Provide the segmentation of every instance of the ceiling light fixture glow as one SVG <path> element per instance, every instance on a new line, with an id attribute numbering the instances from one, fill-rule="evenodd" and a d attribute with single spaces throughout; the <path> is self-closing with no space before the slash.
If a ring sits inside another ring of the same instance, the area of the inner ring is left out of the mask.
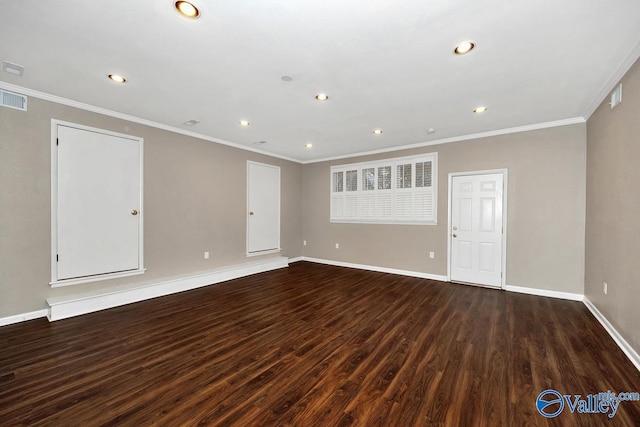
<path id="1" fill-rule="evenodd" d="M 306 143 L 305 146 L 305 148 L 309 149 L 313 147 L 313 144 L 311 143 Z"/>
<path id="2" fill-rule="evenodd" d="M 329 99 L 329 96 L 327 94 L 323 93 L 320 93 L 316 95 L 315 98 L 320 101 L 325 101 Z"/>
<path id="3" fill-rule="evenodd" d="M 188 18 L 194 19 L 200 17 L 200 12 L 198 8 L 192 3 L 187 1 L 175 1 L 175 7 L 179 13 Z"/>
<path id="4" fill-rule="evenodd" d="M 476 108 L 472 111 L 475 113 L 482 113 L 486 112 L 488 108 L 485 106 L 481 106 Z"/>
<path id="5" fill-rule="evenodd" d="M 435 128 L 429 128 L 427 131 L 428 134 L 432 134 L 435 133 L 436 129 L 435 131 Z"/>
<path id="6" fill-rule="evenodd" d="M 379 135 L 383 133 L 384 132 L 380 129 L 376 129 L 372 132 L 376 135 Z"/>
<path id="7" fill-rule="evenodd" d="M 245 127 L 250 125 L 250 122 L 246 120 L 240 120 L 239 123 L 240 125 Z"/>
<path id="8" fill-rule="evenodd" d="M 458 44 L 454 50 L 454 53 L 458 55 L 462 55 L 467 53 L 474 49 L 475 45 L 475 42 L 467 40 L 462 42 Z"/>
<path id="9" fill-rule="evenodd" d="M 126 81 L 126 80 L 123 76 L 116 74 L 110 74 L 109 73 L 108 78 L 117 83 L 125 83 Z"/>

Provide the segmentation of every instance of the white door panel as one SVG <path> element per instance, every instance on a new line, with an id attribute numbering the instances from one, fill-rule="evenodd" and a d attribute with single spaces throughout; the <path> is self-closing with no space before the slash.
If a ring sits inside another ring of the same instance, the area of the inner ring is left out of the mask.
<path id="1" fill-rule="evenodd" d="M 451 241 L 450 266 L 451 281 L 455 281 L 500 287 L 502 283 L 503 266 L 502 261 L 503 235 L 502 231 L 503 213 L 503 174 L 486 174 L 483 175 L 452 176 L 451 208 L 451 224 L 450 237 Z"/>
<path id="2" fill-rule="evenodd" d="M 58 142 L 57 153 L 57 259 L 57 280 L 62 280 L 139 269 L 141 198 L 140 141 L 106 134 L 59 125 L 57 131 Z"/>
<path id="3" fill-rule="evenodd" d="M 280 249 L 280 167 L 251 162 L 247 162 L 248 205 L 247 240 L 247 254 L 256 254 L 267 251 L 275 251 Z M 339 210 L 344 211 L 345 207 L 340 205 Z"/>

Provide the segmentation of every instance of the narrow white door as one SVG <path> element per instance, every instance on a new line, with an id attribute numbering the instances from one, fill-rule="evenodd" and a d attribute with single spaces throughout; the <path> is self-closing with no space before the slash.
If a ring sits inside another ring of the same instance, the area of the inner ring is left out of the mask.
<path id="1" fill-rule="evenodd" d="M 452 177 L 451 200 L 451 217 L 449 234 L 451 239 L 450 268 L 451 281 L 498 287 L 502 286 L 503 262 L 502 252 L 503 248 L 503 174 L 491 174 L 456 176 Z"/>
<path id="2" fill-rule="evenodd" d="M 54 281 L 140 269 L 141 185 L 141 140 L 124 138 L 94 131 L 59 125 L 57 129 L 57 185 L 56 276 Z"/>
<path id="3" fill-rule="evenodd" d="M 248 208 L 247 217 L 247 253 L 251 255 L 280 250 L 280 168 L 275 166 L 252 162 L 247 162 Z"/>

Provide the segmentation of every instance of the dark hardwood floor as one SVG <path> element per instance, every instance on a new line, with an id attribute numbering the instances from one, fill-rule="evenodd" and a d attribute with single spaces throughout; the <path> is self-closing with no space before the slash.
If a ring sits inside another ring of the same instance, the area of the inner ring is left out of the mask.
<path id="1" fill-rule="evenodd" d="M 622 402 L 613 420 L 602 414 L 571 414 L 567 408 L 556 418 L 546 419 L 536 411 L 536 396 L 545 389 L 555 389 L 564 394 L 640 391 L 640 375 L 582 303 L 545 298 L 385 274 L 299 262 L 287 268 L 183 293 L 52 323 L 41 319 L 0 328 L 0 426 L 29 425 L 75 426 L 216 425 L 259 426 L 438 426 L 640 426 L 640 402 Z"/>

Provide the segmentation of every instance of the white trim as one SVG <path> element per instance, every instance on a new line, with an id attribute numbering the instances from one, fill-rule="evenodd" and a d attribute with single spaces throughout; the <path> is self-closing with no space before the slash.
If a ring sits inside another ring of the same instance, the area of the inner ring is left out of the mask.
<path id="1" fill-rule="evenodd" d="M 145 213 L 144 204 L 144 139 L 139 137 L 55 119 L 51 119 L 51 246 L 51 287 L 58 287 L 138 275 L 145 273 L 144 262 L 144 217 Z M 61 280 L 57 280 L 58 272 L 57 266 L 58 242 L 57 228 L 58 220 L 58 147 L 57 141 L 58 137 L 58 130 L 60 126 L 83 130 L 135 141 L 139 144 L 139 171 L 140 175 L 138 208 L 139 212 L 138 255 L 138 268 L 133 270 L 102 274 L 92 276 Z"/>
<path id="2" fill-rule="evenodd" d="M 433 280 L 446 282 L 447 280 L 446 276 L 432 274 L 406 270 L 360 264 L 316 258 L 306 257 L 303 256 L 296 259 L 296 261 L 305 261 L 328 265 L 352 268 L 370 271 L 380 272 L 400 275 Z"/>
<path id="3" fill-rule="evenodd" d="M 531 295 L 541 296 L 575 301 L 583 301 L 584 295 L 580 294 L 564 292 L 524 287 L 512 285 L 507 284 L 505 288 L 506 291 Z"/>
<path id="4" fill-rule="evenodd" d="M 455 173 L 450 173 L 448 177 L 448 230 L 451 230 L 452 200 L 452 177 L 461 176 L 493 174 L 502 174 L 503 178 L 502 223 L 502 275 L 500 289 L 507 289 L 506 277 L 507 265 L 507 237 L 508 223 L 507 219 L 508 213 L 508 168 L 488 170 L 463 172 Z M 451 281 L 451 233 L 447 232 L 447 281 Z"/>
<path id="5" fill-rule="evenodd" d="M 585 305 L 604 328 L 637 369 L 640 371 L 640 356 L 615 328 L 590 300 L 585 296 L 583 300 L 584 305 Z"/>
<path id="6" fill-rule="evenodd" d="M 160 129 L 179 134 L 213 142 L 243 150 L 257 153 L 294 162 L 300 163 L 300 160 L 259 149 L 209 136 L 160 123 L 96 106 L 53 95 L 8 83 L 0 81 L 0 87 L 13 91 L 17 91 L 22 94 L 48 101 L 104 115 L 155 128 Z"/>
<path id="7" fill-rule="evenodd" d="M 303 261 L 306 259 L 302 256 L 298 256 L 300 257 L 290 258 L 289 259 L 289 264 L 301 261 Z"/>
<path id="8" fill-rule="evenodd" d="M 575 117 L 566 119 L 526 125 L 522 126 L 489 131 L 446 138 L 430 141 L 386 148 L 356 153 L 303 161 L 297 160 L 303 164 L 307 164 L 323 162 L 377 154 L 397 151 L 424 147 L 455 142 L 470 140 L 502 135 L 524 132 L 549 128 L 565 126 L 575 124 L 584 123 L 587 121 L 582 117 Z"/>
<path id="9" fill-rule="evenodd" d="M 96 293 L 88 293 L 59 297 L 48 298 L 47 302 L 50 307 L 48 317 L 50 321 L 54 321 L 136 302 L 202 287 L 255 274 L 287 267 L 288 263 L 287 257 L 276 257 L 254 262 L 224 267 L 217 269 L 138 285 L 134 287 L 122 287 Z"/>
<path id="10" fill-rule="evenodd" d="M 47 317 L 49 310 L 47 309 L 44 309 L 36 311 L 16 315 L 8 316 L 9 317 L 0 318 L 0 327 L 31 320 L 39 318 Z"/>
<path id="11" fill-rule="evenodd" d="M 640 42 L 638 42 L 625 59 L 605 83 L 594 99 L 588 107 L 583 116 L 588 120 L 600 105 L 607 97 L 611 91 L 615 88 L 620 81 L 640 56 Z"/>

